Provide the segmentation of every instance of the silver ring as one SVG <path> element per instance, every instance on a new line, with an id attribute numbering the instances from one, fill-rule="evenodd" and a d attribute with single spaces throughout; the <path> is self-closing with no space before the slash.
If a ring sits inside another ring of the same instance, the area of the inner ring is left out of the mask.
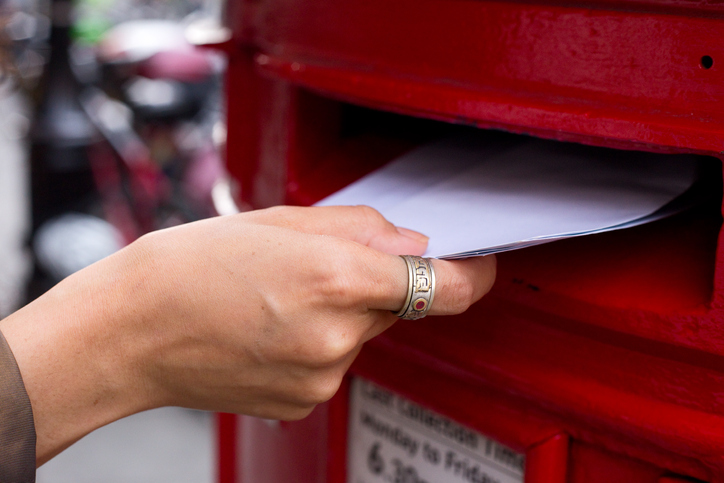
<path id="1" fill-rule="evenodd" d="M 432 305 L 435 292 L 435 276 L 433 267 L 430 259 L 415 256 L 405 255 L 400 257 L 405 260 L 408 271 L 408 290 L 405 302 L 400 311 L 395 314 L 398 317 L 408 320 L 416 320 L 426 316 Z"/>

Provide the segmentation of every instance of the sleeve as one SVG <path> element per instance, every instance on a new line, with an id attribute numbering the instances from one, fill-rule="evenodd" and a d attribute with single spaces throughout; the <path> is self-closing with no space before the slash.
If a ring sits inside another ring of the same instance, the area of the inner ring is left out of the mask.
<path id="1" fill-rule="evenodd" d="M 34 483 L 36 466 L 36 436 L 31 405 L 19 370 L 13 354 L 4 336 L 0 332 L 0 483 Z"/>

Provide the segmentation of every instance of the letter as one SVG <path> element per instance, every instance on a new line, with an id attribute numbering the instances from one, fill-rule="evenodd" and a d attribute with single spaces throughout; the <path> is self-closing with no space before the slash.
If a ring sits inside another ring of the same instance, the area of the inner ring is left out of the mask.
<path id="1" fill-rule="evenodd" d="M 449 450 L 446 452 L 445 459 L 445 464 L 444 468 L 449 470 L 452 466 L 455 460 L 455 453 Z"/>
<path id="2" fill-rule="evenodd" d="M 409 440 L 409 454 L 411 458 L 415 456 L 417 452 L 419 446 L 419 442 L 411 438 Z"/>
<path id="3" fill-rule="evenodd" d="M 424 277 L 420 277 L 418 276 L 416 283 L 415 292 L 428 292 L 430 289 L 429 282 L 428 278 Z"/>

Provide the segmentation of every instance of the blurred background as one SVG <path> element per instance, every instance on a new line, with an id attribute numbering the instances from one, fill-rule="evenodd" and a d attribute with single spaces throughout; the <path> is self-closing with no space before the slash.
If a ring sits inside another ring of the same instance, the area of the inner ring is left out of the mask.
<path id="1" fill-rule="evenodd" d="M 146 232 L 237 210 L 235 188 L 224 169 L 223 154 L 226 137 L 223 108 L 225 59 L 217 51 L 192 44 L 189 33 L 219 21 L 222 14 L 219 0 L 0 0 L 0 237 L 0 318 L 40 295 L 68 275 L 116 251 Z M 215 480 L 213 415 L 173 407 L 137 415 L 96 431 L 39 470 L 38 483 L 82 482 L 210 482 Z"/>

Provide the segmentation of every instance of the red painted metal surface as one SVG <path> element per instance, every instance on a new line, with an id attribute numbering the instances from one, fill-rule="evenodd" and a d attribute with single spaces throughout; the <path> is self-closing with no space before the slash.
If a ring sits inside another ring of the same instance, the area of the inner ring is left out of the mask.
<path id="1" fill-rule="evenodd" d="M 349 375 L 364 377 L 527 454 L 527 483 L 670 482 L 692 478 L 724 483 L 724 281 L 724 240 L 721 236 L 721 155 L 724 143 L 724 3 L 694 1 L 499 2 L 471 0 L 258 0 L 233 3 L 236 38 L 231 50 L 229 77 L 229 167 L 242 184 L 242 198 L 257 208 L 281 203 L 310 204 L 421 143 L 467 125 L 624 149 L 697 153 L 712 156 L 708 205 L 701 210 L 626 231 L 554 243 L 499 256 L 499 279 L 492 293 L 463 316 L 400 323 L 365 346 Z M 245 418 L 240 430 L 237 480 L 245 483 L 290 481 L 340 483 L 346 480 L 347 380 L 336 397 L 306 421 L 276 425 Z"/>
<path id="2" fill-rule="evenodd" d="M 326 471 L 328 460 L 327 449 L 328 417 L 326 404 L 314 409 L 312 414 L 305 419 L 295 423 L 263 420 L 243 416 L 241 440 L 244 451 L 239 454 L 238 465 L 240 481 L 249 482 L 295 482 L 324 483 L 326 479 Z"/>
<path id="3" fill-rule="evenodd" d="M 569 445 L 569 440 L 568 435 L 563 434 L 559 434 L 528 449 L 526 453 L 526 467 L 529 473 L 527 479 L 527 483 L 565 483 L 567 480 L 567 476 Z"/>
<path id="4" fill-rule="evenodd" d="M 261 3 L 252 28 L 261 51 L 256 60 L 262 70 L 338 97 L 379 107 L 455 121 L 474 123 L 548 135 L 608 144 L 618 140 L 652 146 L 721 152 L 722 109 L 718 101 L 724 91 L 724 55 L 719 40 L 724 32 L 721 19 L 699 16 L 704 13 L 694 9 L 689 16 L 642 12 L 518 3 L 459 0 L 402 0 L 392 3 L 381 0 L 314 1 L 283 0 Z M 714 60 L 711 69 L 701 66 L 704 55 Z"/>
<path id="5" fill-rule="evenodd" d="M 233 414 L 221 413 L 216 413 L 216 428 L 217 438 L 216 442 L 217 468 L 216 481 L 219 483 L 234 483 L 238 480 L 237 463 L 237 455 L 241 448 L 238 442 L 238 425 L 237 416 Z"/>

